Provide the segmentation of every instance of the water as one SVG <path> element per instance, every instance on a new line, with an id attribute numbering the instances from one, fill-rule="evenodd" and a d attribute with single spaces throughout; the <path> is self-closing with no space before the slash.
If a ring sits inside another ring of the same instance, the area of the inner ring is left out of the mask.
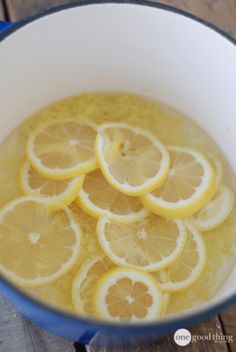
<path id="1" fill-rule="evenodd" d="M 189 118 L 177 111 L 160 103 L 137 96 L 121 93 L 89 93 L 58 101 L 44 108 L 27 119 L 8 136 L 0 147 L 0 163 L 1 167 L 0 182 L 0 206 L 23 194 L 19 182 L 19 174 L 25 155 L 25 142 L 28 135 L 37 124 L 43 120 L 67 117 L 82 119 L 89 118 L 98 123 L 117 121 L 126 122 L 150 131 L 158 137 L 164 144 L 169 145 L 191 146 L 203 152 L 207 150 L 215 154 L 222 161 L 224 172 L 223 183 L 233 189 L 236 184 L 236 178 L 232 170 L 219 149 L 212 139 L 198 126 Z M 182 311 L 204 302 L 212 298 L 223 284 L 234 264 L 234 251 L 236 240 L 236 208 L 234 208 L 230 216 L 224 224 L 217 228 L 203 234 L 207 252 L 207 261 L 205 269 L 197 281 L 189 288 L 171 295 L 167 313 L 174 313 Z M 72 309 L 70 287 L 75 273 L 87 258 L 92 258 L 94 254 L 101 251 L 96 238 L 96 220 L 83 213 L 77 213 L 75 207 L 72 203 L 71 208 L 79 220 L 84 233 L 84 251 L 75 268 L 61 278 L 51 284 L 31 289 L 30 292 L 53 304 L 66 309 Z"/>

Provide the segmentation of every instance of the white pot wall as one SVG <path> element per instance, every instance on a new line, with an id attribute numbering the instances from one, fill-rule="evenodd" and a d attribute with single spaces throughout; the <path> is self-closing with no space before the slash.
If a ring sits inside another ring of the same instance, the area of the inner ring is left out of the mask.
<path id="1" fill-rule="evenodd" d="M 213 138 L 221 148 L 236 172 L 236 47 L 222 36 L 201 24 L 181 15 L 155 8 L 128 4 L 101 4 L 68 9 L 39 19 L 26 25 L 5 39 L 0 45 L 0 141 L 4 138 L 8 132 L 27 116 L 48 103 L 66 96 L 86 91 L 106 90 L 111 91 L 127 91 L 145 95 L 159 99 L 185 112 L 200 124 Z M 218 301 L 235 292 L 236 269 L 215 300 Z"/>

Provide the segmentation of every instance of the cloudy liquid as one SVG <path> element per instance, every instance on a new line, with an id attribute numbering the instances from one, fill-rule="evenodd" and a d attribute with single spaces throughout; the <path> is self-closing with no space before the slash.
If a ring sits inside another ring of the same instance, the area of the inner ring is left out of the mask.
<path id="1" fill-rule="evenodd" d="M 215 154 L 222 161 L 224 174 L 223 183 L 227 185 L 232 189 L 236 182 L 236 177 L 217 146 L 207 134 L 189 118 L 173 109 L 155 101 L 136 96 L 123 93 L 89 93 L 60 100 L 44 108 L 27 119 L 10 134 L 2 144 L 0 148 L 0 163 L 1 167 L 0 180 L 0 206 L 4 206 L 7 202 L 23 194 L 19 184 L 19 175 L 21 166 L 25 156 L 25 141 L 30 132 L 41 120 L 55 119 L 64 117 L 79 118 L 87 117 L 100 124 L 106 122 L 125 122 L 140 127 L 153 133 L 166 145 L 171 144 L 196 148 L 204 153 L 206 150 Z M 234 208 L 231 214 L 224 224 L 211 231 L 202 233 L 206 245 L 207 255 L 207 261 L 204 271 L 196 282 L 188 288 L 177 293 L 171 294 L 170 302 L 167 310 L 167 314 L 183 311 L 212 298 L 220 288 L 230 272 L 234 264 L 236 237 L 236 209 Z M 71 271 L 53 283 L 27 290 L 31 293 L 48 302 L 66 309 L 73 309 L 71 301 L 71 284 L 74 276 L 85 260 L 91 258 L 101 250 L 96 237 L 96 220 L 83 213 L 77 213 L 73 203 L 70 207 L 79 221 L 84 234 L 82 241 L 83 251 L 80 260 Z"/>

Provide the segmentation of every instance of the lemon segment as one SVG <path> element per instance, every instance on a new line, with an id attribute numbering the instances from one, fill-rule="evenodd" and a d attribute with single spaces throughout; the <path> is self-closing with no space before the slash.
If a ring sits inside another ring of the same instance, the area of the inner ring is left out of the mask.
<path id="1" fill-rule="evenodd" d="M 72 311 L 73 309 L 71 294 L 71 289 L 73 280 L 75 276 L 78 271 L 78 265 L 74 265 L 72 269 L 56 280 L 50 283 L 43 285 L 29 288 L 25 288 L 26 292 L 31 294 L 47 303 L 51 304 L 50 305 L 65 309 Z"/>
<path id="2" fill-rule="evenodd" d="M 76 201 L 80 208 L 81 208 L 87 213 L 91 216 L 96 218 L 105 217 L 109 218 L 111 220 L 116 221 L 122 223 L 127 223 L 134 222 L 138 220 L 143 218 L 149 214 L 148 210 L 144 208 L 137 197 L 132 197 L 124 194 L 113 188 L 106 180 L 102 174 L 100 170 L 95 170 L 85 176 L 85 179 L 82 187 L 80 190 L 79 195 Z"/>
<path id="3" fill-rule="evenodd" d="M 138 268 L 147 271 L 154 271 L 166 267 L 176 260 L 181 253 L 183 251 L 186 239 L 186 229 L 182 222 L 178 220 L 171 220 L 162 218 L 154 214 L 150 214 L 149 216 L 135 223 L 129 224 L 121 224 L 110 221 L 106 218 L 102 218 L 98 221 L 97 228 L 97 235 L 104 252 L 111 260 L 115 264 L 123 266 L 137 267 Z"/>
<path id="4" fill-rule="evenodd" d="M 206 262 L 206 250 L 204 241 L 201 234 L 190 221 L 186 221 L 187 233 L 187 241 L 184 249 L 182 253 L 177 260 L 165 269 L 167 274 L 168 281 L 162 282 L 159 281 L 159 285 L 163 291 L 173 292 L 182 290 L 190 286 L 198 279 L 202 272 L 205 266 Z"/>
<path id="5" fill-rule="evenodd" d="M 95 287 L 93 297 L 93 303 L 95 311 L 99 317 L 120 322 L 141 322 L 156 319 L 162 314 L 162 294 L 160 289 L 151 275 L 140 270 L 132 268 L 121 267 L 112 269 L 102 276 Z"/>
<path id="6" fill-rule="evenodd" d="M 45 122 L 39 125 L 29 136 L 26 145 L 26 151 L 29 161 L 38 172 L 46 177 L 54 179 L 66 179 L 89 172 L 97 168 L 96 158 L 94 152 L 94 146 L 96 135 L 96 126 L 90 123 L 81 123 L 77 120 L 64 119 L 60 120 Z"/>
<path id="7" fill-rule="evenodd" d="M 73 280 L 72 287 L 72 298 L 73 306 L 76 311 L 81 314 L 90 315 L 94 314 L 91 300 L 93 291 L 95 285 L 102 275 L 114 266 L 112 262 L 106 257 L 102 255 L 99 255 L 94 258 L 87 261 L 81 268 L 77 273 Z"/>
<path id="8" fill-rule="evenodd" d="M 150 193 L 143 195 L 140 199 L 143 205 L 155 213 L 168 218 L 185 218 L 191 216 L 202 208 L 213 196 L 215 192 L 215 176 L 214 171 L 207 159 L 199 152 L 191 148 L 172 146 L 168 148 L 170 155 L 171 163 L 167 178 L 163 186 Z"/>
<path id="9" fill-rule="evenodd" d="M 169 156 L 168 152 L 162 143 L 153 135 L 136 127 L 123 123 L 102 124 L 98 129 L 95 145 L 95 150 L 97 161 L 104 176 L 108 183 L 119 191 L 132 196 L 136 196 L 141 195 L 154 189 L 163 184 L 166 178 L 169 167 Z"/>
<path id="10" fill-rule="evenodd" d="M 84 175 L 77 176 L 71 179 L 65 180 L 56 180 L 50 179 L 38 173 L 38 171 L 32 167 L 28 161 L 25 161 L 21 170 L 20 177 L 20 184 L 23 191 L 25 195 L 40 196 L 44 197 L 46 201 L 45 203 L 49 210 L 56 210 L 61 208 L 70 204 L 74 201 L 77 196 L 79 191 L 82 186 L 84 179 Z"/>
<path id="11" fill-rule="evenodd" d="M 221 186 L 219 190 L 213 199 L 208 203 L 196 214 L 192 218 L 192 220 L 197 227 L 202 231 L 209 231 L 221 225 L 229 216 L 233 209 L 234 205 L 234 194 L 229 188 L 225 186 Z"/>
<path id="12" fill-rule="evenodd" d="M 48 211 L 45 206 L 45 202 L 41 199 L 28 196 L 19 198 L 7 204 L 0 212 L 0 272 L 18 284 L 30 287 L 41 285 L 52 282 L 70 270 L 77 260 L 80 254 L 81 230 L 74 220 L 73 216 L 70 210 L 66 208 L 53 213 Z"/>

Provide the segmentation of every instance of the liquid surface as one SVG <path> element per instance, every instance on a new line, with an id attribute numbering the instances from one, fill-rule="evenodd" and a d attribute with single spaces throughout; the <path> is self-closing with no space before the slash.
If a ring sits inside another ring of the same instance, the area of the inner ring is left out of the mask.
<path id="1" fill-rule="evenodd" d="M 25 156 L 25 142 L 27 137 L 37 124 L 44 120 L 68 117 L 81 119 L 88 118 L 97 123 L 112 122 L 125 122 L 152 132 L 165 144 L 193 147 L 203 152 L 207 151 L 212 152 L 220 159 L 223 164 L 224 179 L 223 183 L 231 187 L 236 183 L 236 178 L 220 151 L 207 134 L 187 117 L 171 108 L 154 101 L 148 100 L 141 97 L 120 93 L 89 93 L 59 101 L 47 107 L 36 113 L 13 131 L 6 139 L 0 147 L 0 163 L 1 167 L 0 182 L 0 203 L 1 207 L 11 200 L 23 194 L 19 184 L 19 175 L 22 163 Z M 204 232 L 203 236 L 207 251 L 207 261 L 204 271 L 196 282 L 188 288 L 177 293 L 171 293 L 167 314 L 176 313 L 191 308 L 208 300 L 213 297 L 222 285 L 230 271 L 234 262 L 236 235 L 236 209 L 234 208 L 228 219 L 220 226 L 212 231 Z M 83 253 L 75 267 L 67 274 L 50 284 L 26 290 L 50 303 L 66 309 L 73 309 L 71 301 L 71 289 L 72 281 L 77 271 L 83 265 L 84 261 L 102 253 L 96 235 L 96 220 L 82 212 L 78 212 L 76 207 L 73 203 L 70 207 L 80 223 L 84 235 L 82 239 Z"/>

